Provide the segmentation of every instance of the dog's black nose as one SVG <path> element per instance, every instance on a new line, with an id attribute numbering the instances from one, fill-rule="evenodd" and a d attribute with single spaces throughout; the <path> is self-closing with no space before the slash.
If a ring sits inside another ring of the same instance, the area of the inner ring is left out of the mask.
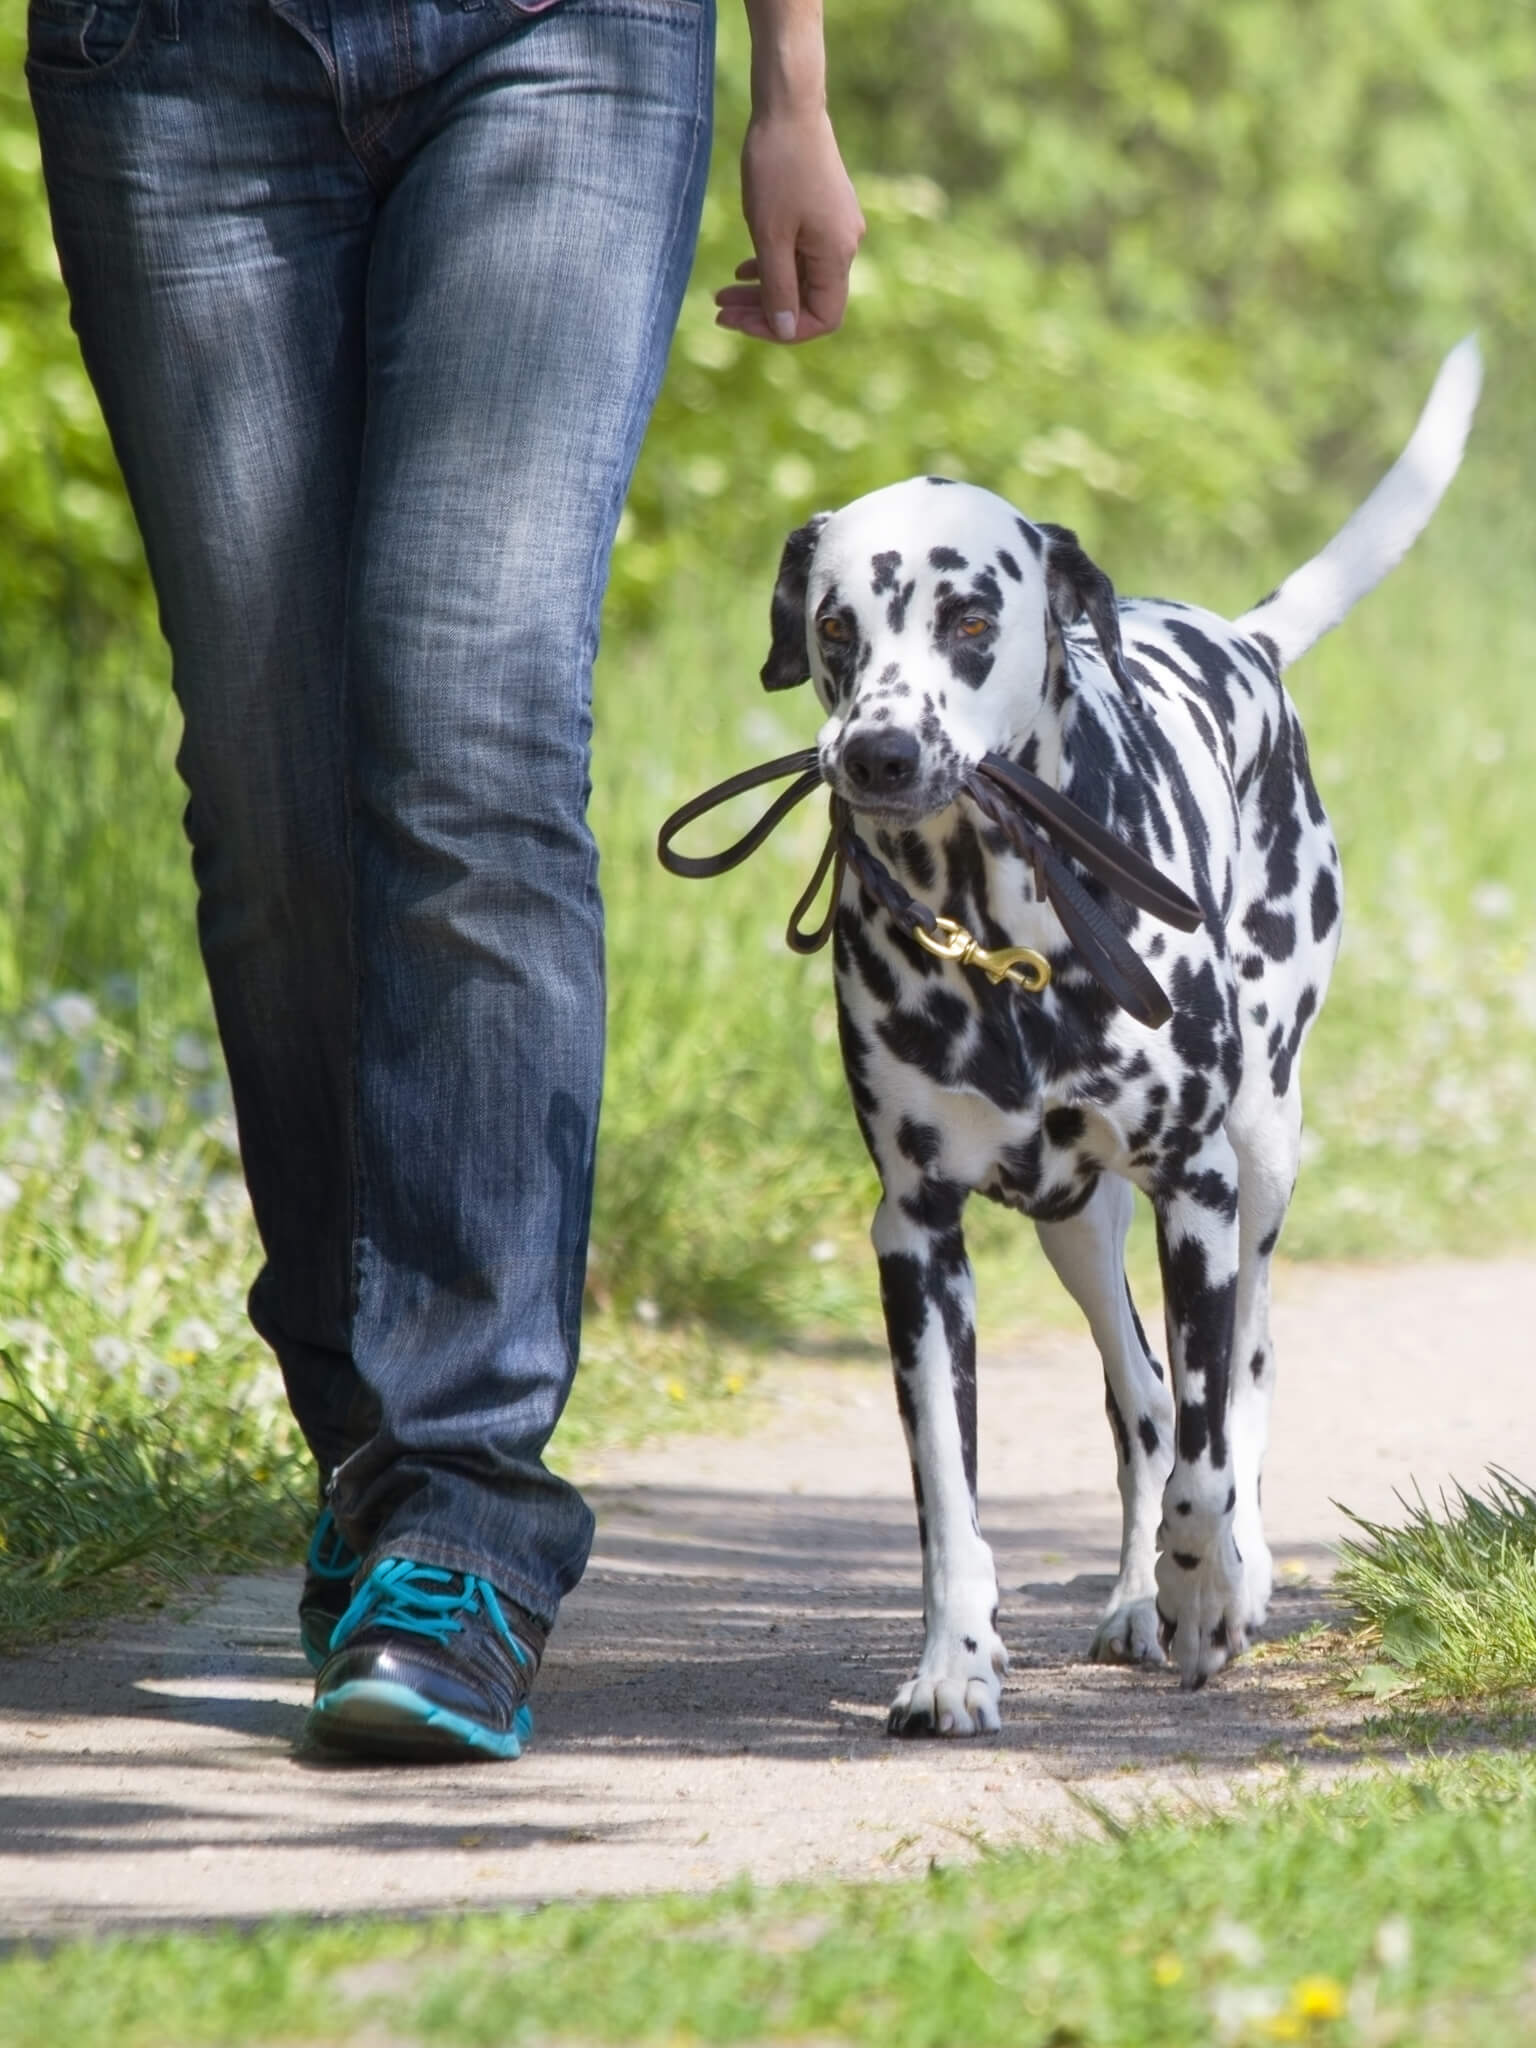
<path id="1" fill-rule="evenodd" d="M 841 767 L 849 782 L 861 793 L 875 799 L 904 792 L 915 782 L 920 758 L 919 742 L 912 733 L 889 727 L 876 727 L 856 734 L 846 741 L 842 753 Z"/>

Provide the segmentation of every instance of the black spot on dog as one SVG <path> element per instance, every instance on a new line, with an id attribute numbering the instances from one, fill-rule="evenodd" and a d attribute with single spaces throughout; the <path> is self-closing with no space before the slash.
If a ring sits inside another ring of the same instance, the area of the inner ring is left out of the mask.
<path id="1" fill-rule="evenodd" d="M 900 552 L 892 550 L 875 554 L 871 560 L 872 577 L 871 588 L 874 595 L 879 596 L 897 588 L 897 571 L 901 568 L 902 558 Z"/>
<path id="2" fill-rule="evenodd" d="M 845 906 L 838 911 L 834 929 L 842 948 L 842 964 L 845 970 L 851 964 L 871 996 L 881 1005 L 895 1003 L 897 990 L 896 980 L 890 966 L 874 949 L 863 921 L 849 907 Z"/>
<path id="3" fill-rule="evenodd" d="M 967 1636 L 962 1639 L 964 1647 L 968 1653 L 973 1655 L 977 1654 L 978 1646 L 976 1640 L 971 1637 Z"/>
<path id="4" fill-rule="evenodd" d="M 1207 1411 L 1203 1403 L 1186 1402 L 1181 1406 L 1178 1419 L 1178 1443 L 1180 1457 L 1187 1462 L 1195 1462 L 1206 1449 L 1210 1434 Z"/>
<path id="5" fill-rule="evenodd" d="M 904 630 L 907 610 L 916 589 L 915 580 L 910 580 L 894 589 L 887 604 L 886 617 L 888 628 L 892 633 L 899 634 Z"/>
<path id="6" fill-rule="evenodd" d="M 946 546 L 937 546 L 929 549 L 928 560 L 931 567 L 938 571 L 962 571 L 968 567 L 968 560 L 953 548 Z"/>
<path id="7" fill-rule="evenodd" d="M 927 475 L 924 480 L 929 484 L 935 486 L 952 486 L 955 480 L 937 475 Z"/>
<path id="8" fill-rule="evenodd" d="M 1320 942 L 1337 922 L 1339 913 L 1339 892 L 1332 870 L 1325 866 L 1319 870 L 1312 889 L 1310 907 L 1313 939 Z"/>
<path id="9" fill-rule="evenodd" d="M 1086 1116 L 1082 1110 L 1074 1107 L 1057 1107 L 1047 1111 L 1044 1120 L 1045 1135 L 1051 1144 L 1060 1148 L 1070 1147 L 1082 1137 L 1086 1128 Z"/>
<path id="10" fill-rule="evenodd" d="M 902 1197 L 900 1206 L 906 1214 L 937 1238 L 932 1258 L 945 1263 L 964 1264 L 963 1240 L 959 1240 L 956 1228 L 969 1191 L 959 1183 L 939 1177 L 925 1177 L 914 1191 Z M 957 1242 L 953 1248 L 947 1241 L 952 1233 Z"/>
<path id="11" fill-rule="evenodd" d="M 901 834 L 898 844 L 900 862 L 911 876 L 919 891 L 925 892 L 932 889 L 937 879 L 937 873 L 933 856 L 926 842 L 918 832 L 909 829 Z"/>
<path id="12" fill-rule="evenodd" d="M 1244 929 L 1260 949 L 1272 961 L 1281 962 L 1293 956 L 1296 944 L 1296 921 L 1289 911 L 1277 910 L 1265 904 L 1255 902 L 1249 906 L 1243 920 Z"/>
<path id="13" fill-rule="evenodd" d="M 1255 1351 L 1250 1361 L 1250 1369 L 1251 1375 L 1256 1382 L 1263 1377 L 1265 1362 L 1265 1351 L 1261 1348 Z"/>
<path id="14" fill-rule="evenodd" d="M 1272 1254 L 1276 1246 L 1280 1232 L 1278 1226 L 1266 1234 L 1261 1240 L 1257 1248 L 1259 1257 L 1267 1257 Z"/>
<path id="15" fill-rule="evenodd" d="M 1155 1422 L 1149 1416 L 1141 1416 L 1138 1421 L 1138 1434 L 1144 1450 L 1149 1457 L 1155 1455 L 1159 1446 L 1159 1435 Z"/>
<path id="16" fill-rule="evenodd" d="M 999 565 L 1010 579 L 1016 582 L 1022 582 L 1022 571 L 1014 557 L 1008 551 L 999 549 L 997 559 Z"/>
<path id="17" fill-rule="evenodd" d="M 940 1133 L 933 1126 L 919 1122 L 905 1115 L 897 1126 L 896 1141 L 902 1155 L 921 1169 L 926 1169 L 938 1157 L 941 1146 Z"/>
<path id="18" fill-rule="evenodd" d="M 1211 1170 L 1191 1177 L 1185 1184 L 1185 1189 L 1192 1200 L 1228 1221 L 1236 1220 L 1238 1205 L 1238 1189 L 1217 1171 Z"/>
<path id="19" fill-rule="evenodd" d="M 878 1260 L 880 1292 L 893 1359 L 898 1373 L 898 1400 L 901 1394 L 901 1376 L 915 1371 L 918 1363 L 918 1345 L 927 1321 L 928 1301 L 923 1263 L 911 1253 L 889 1253 Z M 903 1420 L 915 1427 L 903 1408 Z"/>
<path id="20" fill-rule="evenodd" d="M 1317 1008 L 1317 990 L 1310 983 L 1302 992 L 1296 1006 L 1291 1030 L 1281 1045 L 1273 1049 L 1271 1071 L 1273 1089 L 1277 1098 L 1283 1098 L 1288 1091 L 1295 1059 L 1308 1026 Z"/>
<path id="21" fill-rule="evenodd" d="M 1044 545 L 1043 536 L 1032 526 L 1022 518 L 1015 518 L 1015 525 L 1037 563 L 1042 558 Z"/>
<path id="22" fill-rule="evenodd" d="M 1124 1418 L 1109 1382 L 1105 1380 L 1105 1407 L 1118 1447 L 1120 1463 L 1127 1466 L 1131 1458 L 1131 1446 L 1129 1434 Z"/>

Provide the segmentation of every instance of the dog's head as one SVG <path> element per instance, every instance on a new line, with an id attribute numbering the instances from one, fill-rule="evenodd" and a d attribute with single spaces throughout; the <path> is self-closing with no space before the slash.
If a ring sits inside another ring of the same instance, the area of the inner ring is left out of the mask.
<path id="1" fill-rule="evenodd" d="M 771 606 L 772 645 L 761 675 L 766 689 L 785 689 L 811 678 L 828 718 L 817 739 L 821 769 L 827 783 L 854 808 L 913 823 L 953 803 L 964 771 L 988 752 L 1014 749 L 1037 724 L 1064 663 L 1061 629 L 1086 618 L 1113 674 L 1122 672 L 1118 614 L 1113 586 L 1064 528 L 1030 523 L 992 492 L 937 478 L 918 478 L 881 489 L 833 513 L 819 513 L 786 540 Z"/>

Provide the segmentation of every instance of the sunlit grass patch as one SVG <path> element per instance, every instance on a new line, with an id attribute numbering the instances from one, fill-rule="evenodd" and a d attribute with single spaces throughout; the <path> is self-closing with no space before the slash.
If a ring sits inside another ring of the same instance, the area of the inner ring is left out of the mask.
<path id="1" fill-rule="evenodd" d="M 294 1490 L 303 1482 L 293 1462 L 273 1460 L 251 1437 L 246 1414 L 231 1410 L 222 1447 L 204 1438 L 184 1445 L 163 1415 L 129 1412 L 70 1420 L 29 1392 L 13 1369 L 9 1393 L 0 1399 L 0 1644 L 37 1636 L 132 1605 L 152 1604 L 220 1572 L 248 1569 L 297 1552 L 314 1504 Z"/>
<path id="2" fill-rule="evenodd" d="M 1352 1517 L 1362 1534 L 1343 1544 L 1337 1585 L 1362 1617 L 1356 1646 L 1367 1658 L 1358 1686 L 1385 1698 L 1397 1691 L 1434 1699 L 1466 1700 L 1536 1689 L 1536 1491 L 1510 1475 L 1495 1472 L 1481 1494 L 1461 1488 L 1435 1512 L 1419 1496 L 1399 1527 Z"/>

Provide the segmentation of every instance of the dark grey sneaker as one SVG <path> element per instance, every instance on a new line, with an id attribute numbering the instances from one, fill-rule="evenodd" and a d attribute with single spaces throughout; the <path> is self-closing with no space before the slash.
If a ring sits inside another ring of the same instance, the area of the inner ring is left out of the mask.
<path id="1" fill-rule="evenodd" d="M 342 1535 L 328 1507 L 321 1508 L 306 1559 L 306 1575 L 299 1603 L 300 1636 L 304 1654 L 311 1667 L 318 1672 L 328 1656 L 332 1633 L 352 1600 L 352 1582 L 362 1562 Z"/>
<path id="2" fill-rule="evenodd" d="M 304 1733 L 320 1747 L 354 1755 L 426 1761 L 517 1757 L 533 1730 L 528 1698 L 542 1646 L 512 1631 L 493 1586 L 481 1578 L 390 1557 L 375 1565 L 333 1630 Z M 518 1622 L 533 1635 L 536 1625 L 514 1608 Z"/>

